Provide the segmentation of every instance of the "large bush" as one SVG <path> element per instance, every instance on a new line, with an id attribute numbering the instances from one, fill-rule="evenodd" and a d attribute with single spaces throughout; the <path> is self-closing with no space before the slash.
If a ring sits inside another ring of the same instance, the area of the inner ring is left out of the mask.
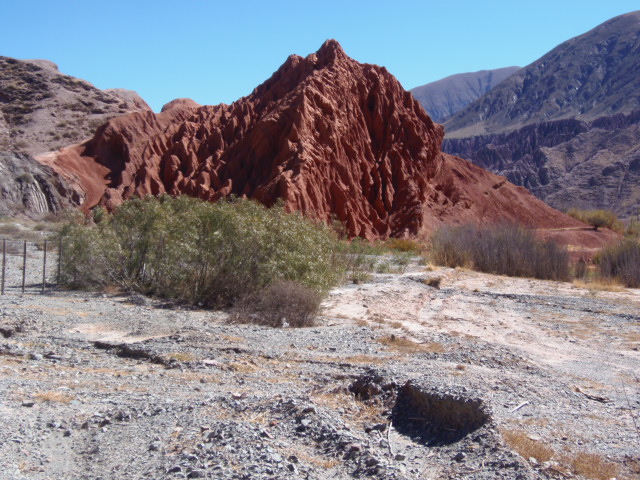
<path id="1" fill-rule="evenodd" d="M 269 208 L 248 200 L 235 200 L 210 203 L 186 197 L 172 198 L 167 196 L 159 199 L 151 197 L 126 201 L 111 215 L 107 215 L 96 225 L 68 224 L 61 232 L 63 250 L 61 280 L 67 285 L 81 288 L 115 284 L 125 289 L 207 306 L 224 306 L 232 304 L 237 298 L 249 295 L 279 280 L 292 281 L 323 293 L 340 279 L 342 272 L 337 255 L 338 241 L 335 235 L 326 225 L 309 220 L 298 214 L 287 214 L 281 206 Z"/>
<path id="2" fill-rule="evenodd" d="M 599 267 L 600 273 L 604 278 L 613 278 L 618 280 L 627 287 L 632 288 L 636 288 L 640 287 L 640 245 L 636 240 L 626 239 L 614 247 L 605 248 L 595 259 Z"/>
<path id="3" fill-rule="evenodd" d="M 569 278 L 569 256 L 566 249 L 552 242 L 539 239 L 534 232 L 517 225 L 505 224 L 482 226 L 471 224 L 456 226 L 446 226 L 435 232 L 431 239 L 431 259 L 434 263 L 451 267 L 463 266 L 484 272 L 505 275 L 546 279 L 565 280 Z"/>

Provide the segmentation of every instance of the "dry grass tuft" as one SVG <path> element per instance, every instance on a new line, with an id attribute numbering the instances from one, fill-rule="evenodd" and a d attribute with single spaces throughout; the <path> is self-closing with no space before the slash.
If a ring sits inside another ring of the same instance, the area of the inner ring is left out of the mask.
<path id="1" fill-rule="evenodd" d="M 527 460 L 532 457 L 536 459 L 539 462 L 545 462 L 550 460 L 554 453 L 553 449 L 545 445 L 541 442 L 533 440 L 526 435 L 523 431 L 501 429 L 501 434 L 507 445 L 518 453 L 522 457 Z"/>
<path id="2" fill-rule="evenodd" d="M 401 353 L 444 353 L 445 349 L 442 344 L 435 342 L 416 343 L 412 340 L 405 337 L 402 337 L 393 334 L 376 339 L 378 342 L 392 349 Z"/>
<path id="3" fill-rule="evenodd" d="M 442 281 L 442 277 L 428 277 L 423 280 L 423 283 L 433 288 L 439 289 Z"/>
<path id="4" fill-rule="evenodd" d="M 231 370 L 237 373 L 246 373 L 244 374 L 254 373 L 260 369 L 254 364 L 243 362 L 232 362 L 227 365 Z"/>
<path id="5" fill-rule="evenodd" d="M 597 480 L 607 480 L 615 477 L 617 472 L 617 466 L 609 462 L 599 455 L 580 452 L 571 457 L 564 456 L 560 459 L 560 463 L 570 466 L 572 472 L 576 475 L 580 475 L 586 478 Z"/>
<path id="6" fill-rule="evenodd" d="M 279 280 L 272 284 L 241 299 L 235 305 L 230 317 L 230 322 L 241 323 L 251 323 L 276 327 L 288 326 L 293 327 L 309 327 L 315 325 L 317 315 L 322 298 L 318 292 L 306 286 L 291 281 Z"/>
<path id="7" fill-rule="evenodd" d="M 622 292 L 626 289 L 613 279 L 609 280 L 602 278 L 602 279 L 586 281 L 582 280 L 575 280 L 572 282 L 575 287 L 589 290 L 590 294 L 593 295 L 598 291 L 617 292 Z"/>
<path id="8" fill-rule="evenodd" d="M 425 249 L 424 245 L 414 240 L 401 238 L 390 238 L 384 243 L 384 247 L 394 251 L 407 253 L 420 254 Z"/>
<path id="9" fill-rule="evenodd" d="M 37 401 L 48 403 L 62 403 L 67 404 L 74 400 L 74 396 L 61 392 L 47 391 L 45 392 L 40 392 L 35 394 L 34 396 Z"/>
<path id="10" fill-rule="evenodd" d="M 189 353 L 179 352 L 174 352 L 176 353 L 171 353 L 167 355 L 167 356 L 169 360 L 174 360 L 180 362 L 191 362 L 196 360 L 196 358 L 193 354 Z"/>

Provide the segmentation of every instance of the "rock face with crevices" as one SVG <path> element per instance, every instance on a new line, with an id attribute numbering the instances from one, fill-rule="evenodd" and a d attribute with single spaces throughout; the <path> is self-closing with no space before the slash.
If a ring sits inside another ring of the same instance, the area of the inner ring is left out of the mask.
<path id="1" fill-rule="evenodd" d="M 0 215 L 6 216 L 25 215 L 30 217 L 39 218 L 44 214 L 59 212 L 65 208 L 78 205 L 80 200 L 75 191 L 58 175 L 50 168 L 37 162 L 29 155 L 22 153 L 0 151 Z"/>
<path id="2" fill-rule="evenodd" d="M 145 110 L 118 117 L 99 128 L 92 140 L 62 150 L 59 154 L 39 159 L 64 175 L 83 194 L 85 211 L 99 204 L 112 209 L 128 198 L 152 194 L 188 195 L 211 201 L 232 195 L 251 198 L 270 206 L 281 198 L 287 209 L 329 222 L 334 217 L 345 223 L 349 235 L 371 239 L 418 234 L 444 222 L 468 220 L 513 220 L 533 226 L 568 226 L 575 222 L 536 200 L 527 192 L 462 160 L 440 153 L 443 130 L 385 68 L 356 62 L 347 56 L 335 39 L 326 41 L 317 52 L 304 58 L 293 54 L 274 75 L 250 94 L 230 105 L 200 106 L 186 98 L 169 103 L 159 115 Z"/>

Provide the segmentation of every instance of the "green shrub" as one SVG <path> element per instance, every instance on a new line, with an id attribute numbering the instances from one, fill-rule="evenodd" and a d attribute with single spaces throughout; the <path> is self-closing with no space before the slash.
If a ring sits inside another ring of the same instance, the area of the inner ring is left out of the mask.
<path id="1" fill-rule="evenodd" d="M 566 249 L 552 242 L 536 238 L 535 233 L 520 226 L 509 224 L 485 226 L 467 224 L 459 226 L 445 226 L 432 235 L 430 257 L 434 263 L 451 267 L 463 266 L 484 272 L 512 276 L 540 278 L 544 279 L 565 280 L 569 279 L 569 256 Z"/>
<path id="2" fill-rule="evenodd" d="M 231 305 L 235 300 L 260 290 L 278 280 L 292 281 L 323 293 L 340 280 L 343 271 L 338 252 L 338 242 L 335 235 L 326 225 L 317 223 L 296 214 L 287 214 L 281 206 L 267 208 L 252 201 L 236 199 L 210 203 L 186 197 L 174 198 L 166 196 L 158 199 L 151 197 L 127 201 L 96 225 L 84 225 L 77 222 L 66 225 L 60 233 L 63 243 L 62 282 L 76 288 L 98 287 L 112 283 L 128 290 L 191 303 L 217 307 Z"/>
<path id="3" fill-rule="evenodd" d="M 630 239 L 626 239 L 615 246 L 603 249 L 600 253 L 594 260 L 598 265 L 600 273 L 604 278 L 613 278 L 618 280 L 627 287 L 632 288 L 636 288 L 640 287 L 640 245 L 637 241 Z"/>
<path id="4" fill-rule="evenodd" d="M 624 227 L 617 217 L 615 213 L 609 210 L 605 210 L 601 209 L 597 210 L 580 210 L 573 208 L 567 211 L 567 215 L 590 225 L 597 231 L 600 228 L 605 227 L 611 230 L 621 232 L 623 231 Z"/>
<path id="5" fill-rule="evenodd" d="M 406 253 L 412 253 L 418 256 L 424 250 L 424 246 L 418 242 L 414 240 L 402 238 L 389 238 L 384 244 L 385 247 L 394 251 Z"/>

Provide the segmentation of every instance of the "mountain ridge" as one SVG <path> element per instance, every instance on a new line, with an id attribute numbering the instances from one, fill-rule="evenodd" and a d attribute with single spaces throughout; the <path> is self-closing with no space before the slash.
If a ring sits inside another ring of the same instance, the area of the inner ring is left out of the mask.
<path id="1" fill-rule="evenodd" d="M 435 122 L 441 123 L 462 109 L 475 100 L 488 92 L 521 68 L 514 66 L 490 70 L 486 70 L 457 74 L 411 89 L 410 91 L 421 104 Z"/>
<path id="2" fill-rule="evenodd" d="M 47 60 L 21 60 L 0 56 L 0 150 L 10 150 L 35 155 L 90 138 L 97 126 L 114 116 L 138 110 L 152 110 L 135 91 L 121 89 L 100 90 L 87 81 L 61 73 L 55 63 Z"/>
<path id="3" fill-rule="evenodd" d="M 560 44 L 542 57 L 514 74 L 489 93 L 449 119 L 445 125 L 448 138 L 456 138 L 493 133 L 504 133 L 536 122 L 581 117 L 587 120 L 618 113 L 628 113 L 640 108 L 640 76 L 638 72 L 638 60 L 640 56 L 640 10 L 615 17 L 585 33 Z"/>

